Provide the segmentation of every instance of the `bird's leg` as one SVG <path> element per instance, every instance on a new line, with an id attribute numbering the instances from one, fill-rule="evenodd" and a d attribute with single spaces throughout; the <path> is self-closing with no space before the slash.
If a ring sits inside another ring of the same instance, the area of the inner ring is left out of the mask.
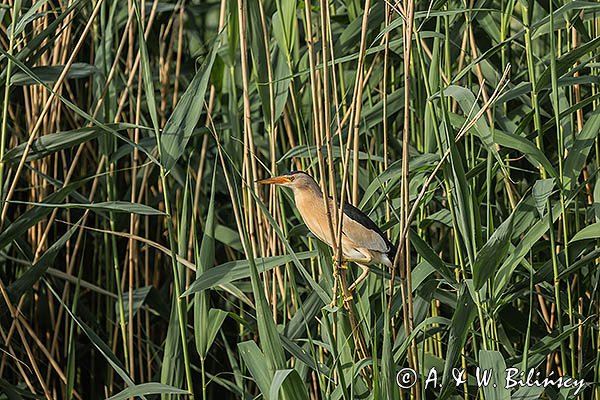
<path id="1" fill-rule="evenodd" d="M 342 291 L 343 299 L 344 304 L 349 303 L 353 300 L 353 297 L 351 292 L 348 288 L 347 276 L 344 270 L 340 275 L 340 283 Z"/>
<path id="2" fill-rule="evenodd" d="M 351 292 L 368 276 L 369 270 L 368 266 L 367 266 L 363 264 L 358 264 L 361 268 L 362 269 L 362 273 L 361 274 L 349 288 L 349 292 Z"/>

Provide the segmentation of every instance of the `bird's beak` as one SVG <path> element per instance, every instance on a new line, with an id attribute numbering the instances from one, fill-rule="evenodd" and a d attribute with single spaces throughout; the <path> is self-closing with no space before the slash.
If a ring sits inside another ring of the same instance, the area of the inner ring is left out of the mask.
<path id="1" fill-rule="evenodd" d="M 262 184 L 275 184 L 279 185 L 290 182 L 289 178 L 285 176 L 276 176 L 278 177 L 273 177 L 257 181 L 257 183 Z"/>

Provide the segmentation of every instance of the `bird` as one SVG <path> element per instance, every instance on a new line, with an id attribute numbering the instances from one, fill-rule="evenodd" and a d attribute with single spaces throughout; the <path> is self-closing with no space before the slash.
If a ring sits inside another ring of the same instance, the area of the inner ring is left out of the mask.
<path id="1" fill-rule="evenodd" d="M 348 289 L 350 293 L 367 277 L 369 270 L 368 265 L 381 264 L 391 268 L 396 254 L 396 246 L 390 242 L 377 225 L 364 213 L 346 201 L 343 208 L 342 236 L 341 240 L 342 264 L 353 262 L 361 267 L 362 273 Z M 285 174 L 257 181 L 260 184 L 272 184 L 293 189 L 295 205 L 305 224 L 315 237 L 333 249 L 333 240 L 327 219 L 327 210 L 323 198 L 323 193 L 320 187 L 313 177 L 303 171 L 293 171 Z M 336 206 L 329 196 L 329 210 L 333 211 Z"/>

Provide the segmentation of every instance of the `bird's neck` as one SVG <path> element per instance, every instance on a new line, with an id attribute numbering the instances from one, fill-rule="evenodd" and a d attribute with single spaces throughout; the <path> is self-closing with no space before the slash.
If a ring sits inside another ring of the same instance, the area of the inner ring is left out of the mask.
<path id="1" fill-rule="evenodd" d="M 294 194 L 296 206 L 304 222 L 309 230 L 320 240 L 328 244 L 332 243 L 330 231 L 327 224 L 327 209 L 325 206 L 322 192 L 316 183 L 310 187 L 305 187 L 294 190 Z"/>
<path id="2" fill-rule="evenodd" d="M 297 207 L 307 212 L 316 207 L 321 209 L 323 206 L 323 194 L 320 188 L 316 182 L 311 182 L 311 184 L 306 185 L 300 188 L 294 188 L 294 196 Z"/>

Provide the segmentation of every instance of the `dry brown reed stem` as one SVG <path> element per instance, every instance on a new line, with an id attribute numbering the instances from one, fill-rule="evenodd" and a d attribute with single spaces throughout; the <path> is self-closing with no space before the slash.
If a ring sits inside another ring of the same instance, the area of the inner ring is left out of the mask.
<path id="1" fill-rule="evenodd" d="M 173 89 L 173 94 L 172 105 L 173 109 L 176 105 L 178 100 L 179 80 L 181 68 L 181 64 L 183 49 L 183 32 L 184 20 L 185 0 L 181 0 L 181 3 L 179 8 L 177 49 L 175 73 L 176 78 L 174 82 Z M 221 25 L 221 21 L 222 17 L 220 17 L 219 28 L 219 32 L 222 28 Z"/>
<path id="2" fill-rule="evenodd" d="M 93 24 L 94 20 L 101 8 L 103 1 L 99 0 L 94 8 L 86 25 L 81 35 L 70 56 L 45 103 L 43 108 L 30 134 L 12 181 L 8 192 L 5 201 L 0 218 L 0 228 L 4 224 L 9 205 L 19 180 L 19 178 L 32 144 L 40 130 L 47 114 L 57 93 L 66 77 Z"/>
<path id="3" fill-rule="evenodd" d="M 324 159 L 321 150 L 323 140 L 321 135 L 322 127 L 319 120 L 320 112 L 317 84 L 316 65 L 314 57 L 313 45 L 314 35 L 312 29 L 311 4 L 310 0 L 305 1 L 305 12 L 307 35 L 307 45 L 309 61 L 309 68 L 311 88 L 312 106 L 312 114 L 313 132 L 315 136 L 315 143 L 317 150 L 318 163 L 320 176 L 320 183 L 321 189 L 324 195 L 323 200 L 326 212 L 327 218 L 328 229 L 332 238 L 334 238 L 334 227 L 331 216 L 332 216 L 328 199 L 329 186 L 326 184 Z M 338 245 L 336 241 L 332 241 L 334 254 L 338 254 Z M 333 162 L 330 158 L 329 163 Z M 336 192 L 333 190 L 332 195 Z"/>
<path id="4" fill-rule="evenodd" d="M 333 153 L 333 146 L 331 130 L 331 108 L 329 103 L 330 99 L 330 90 L 328 60 L 328 52 L 334 53 L 330 49 L 329 43 L 331 39 L 329 11 L 329 3 L 325 0 L 321 0 L 320 6 L 321 20 L 322 65 L 323 65 L 322 73 L 323 91 L 323 122 L 322 126 L 325 132 L 325 141 L 328 156 L 327 171 L 330 195 L 332 196 L 334 208 L 332 214 L 333 221 L 337 220 L 337 195 L 333 164 L 334 160 Z M 329 222 L 332 239 L 334 234 L 331 217 Z M 319 149 L 322 147 L 322 141 L 317 144 Z M 332 67 L 332 75 L 335 75 L 335 69 Z M 320 149 L 318 154 L 322 154 Z"/>
<path id="5" fill-rule="evenodd" d="M 269 140 L 270 165 L 271 173 L 275 174 L 277 157 L 276 150 L 278 128 L 275 119 L 275 98 L 273 82 L 273 76 L 269 38 L 264 9 L 262 1 L 258 1 L 258 6 L 260 15 L 262 39 L 265 47 L 265 53 L 267 70 L 269 97 L 269 105 L 270 111 L 268 128 Z M 276 267 L 273 271 L 272 301 L 272 313 L 275 321 L 277 321 L 277 286 L 281 296 L 285 301 L 286 295 L 284 281 L 280 267 Z M 278 241 L 273 228 L 266 221 L 266 217 L 259 216 L 264 226 L 269 228 L 264 234 L 267 240 L 266 255 L 273 254 L 277 252 Z M 276 187 L 270 185 L 269 190 L 268 210 L 281 223 L 282 219 L 281 213 L 276 201 Z"/>
<path id="6" fill-rule="evenodd" d="M 118 56 L 124 45 L 125 41 L 122 39 L 118 51 L 112 66 L 103 90 L 101 98 L 100 98 L 92 116 L 94 118 L 95 118 L 101 107 L 103 100 L 108 93 L 108 89 L 113 78 L 118 64 Z M 63 187 L 69 184 L 74 173 L 77 169 L 78 163 L 84 149 L 86 142 L 78 147 L 78 149 L 70 164 L 71 166 L 65 176 L 63 183 Z M 50 232 L 50 230 L 57 215 L 58 209 L 54 209 L 49 219 L 44 232 L 40 240 L 40 243 L 37 248 L 35 258 L 37 259 L 41 253 L 42 248 L 41 246 L 45 241 Z M 126 27 L 130 25 L 133 12 L 133 8 L 130 8 L 130 15 Z M 100 165 L 96 172 L 96 176 L 101 170 Z"/>
<path id="7" fill-rule="evenodd" d="M 52 356 L 45 345 L 43 344 L 41 340 L 35 332 L 34 328 L 28 323 L 26 319 L 21 313 L 17 313 L 19 321 L 23 326 L 26 330 L 28 334 L 33 340 L 36 345 L 42 352 L 46 358 L 47 358 L 51 368 L 56 372 L 62 382 L 66 385 L 67 383 L 67 378 L 64 372 L 56 360 Z M 81 397 L 78 392 L 74 388 L 74 397 L 81 399 Z"/>
<path id="8" fill-rule="evenodd" d="M 246 23 L 247 19 L 246 10 L 246 2 L 243 0 L 237 0 L 238 14 L 238 22 L 240 46 L 240 56 L 243 92 L 243 120 L 244 124 L 243 129 L 244 133 L 243 152 L 242 177 L 253 184 L 256 192 L 256 159 L 253 155 L 254 151 L 254 142 L 251 115 L 251 109 L 249 93 L 249 83 L 248 76 L 249 72 L 247 59 L 248 55 L 247 42 L 247 30 Z M 247 211 L 245 220 L 247 225 L 252 249 L 254 254 L 258 254 L 255 220 L 257 204 L 253 201 L 249 188 L 245 186 L 242 189 L 244 206 Z M 268 285 L 265 285 L 265 290 L 267 290 Z M 261 225 L 260 219 L 257 224 Z M 264 244 L 260 241 L 261 246 Z"/>
<path id="9" fill-rule="evenodd" d="M 329 46 L 330 52 L 329 56 L 331 60 L 332 68 L 331 78 L 333 99 L 333 103 L 335 107 L 335 120 L 337 128 L 335 134 L 340 138 L 339 143 L 339 148 L 342 165 L 342 169 L 345 161 L 345 157 L 342 136 L 342 131 L 343 123 L 340 118 L 340 114 L 342 110 L 338 96 L 338 84 L 334 66 L 336 65 L 335 60 L 334 45 Z M 327 30 L 328 36 L 328 40 L 330 43 L 334 43 L 331 27 Z M 334 181 L 333 163 L 330 161 L 330 180 Z M 325 7 L 327 21 L 331 21 L 331 17 L 329 13 L 329 7 Z M 336 198 L 334 204 L 338 204 Z M 337 189 L 333 191 L 337 193 Z M 333 211 L 337 213 L 337 210 Z"/>
<path id="10" fill-rule="evenodd" d="M 400 213 L 400 231 L 404 232 L 409 225 L 408 216 L 409 192 L 409 180 L 408 149 L 410 141 L 410 81 L 412 46 L 412 39 L 414 19 L 414 0 L 405 0 L 403 6 L 403 52 L 404 58 L 403 62 L 404 70 L 404 114 L 402 148 L 402 171 Z M 412 293 L 410 252 L 406 252 L 395 258 L 390 285 L 393 285 L 396 267 L 400 266 L 400 275 L 403 281 L 400 287 L 402 298 L 406 302 L 402 308 L 403 312 L 405 334 L 408 339 L 413 329 L 413 308 Z M 410 345 L 408 353 L 409 364 L 414 370 L 418 370 L 418 361 L 416 346 L 414 338 Z M 400 239 L 400 246 L 409 246 L 410 232 L 408 231 Z M 418 381 L 412 392 L 416 398 L 420 399 L 420 386 Z M 396 326 L 392 315 L 392 327 Z M 388 308 L 390 312 L 391 299 Z M 390 296 L 394 290 L 390 289 Z"/>
<path id="11" fill-rule="evenodd" d="M 137 248 L 136 244 L 132 238 L 128 239 L 127 256 L 127 261 L 129 277 L 128 282 L 128 322 L 127 326 L 128 342 L 127 349 L 129 353 L 128 359 L 129 363 L 128 369 L 134 380 L 136 378 L 133 376 L 135 369 L 134 347 L 133 340 L 134 336 L 133 327 L 133 294 L 134 284 L 133 279 L 134 271 L 138 266 Z M 137 191 L 137 179 L 136 174 L 139 157 L 139 150 L 134 148 L 131 158 L 131 188 L 130 201 L 135 203 Z M 140 124 L 143 87 L 140 83 L 137 92 L 134 117 L 136 126 Z M 133 212 L 130 216 L 130 224 L 129 228 L 132 235 L 137 234 L 137 217 Z M 139 128 L 135 128 L 132 140 L 135 144 L 139 142 Z M 145 6 L 142 2 L 141 13 L 141 20 L 144 21 L 145 17 Z M 138 82 L 142 82 L 141 70 L 138 74 Z M 143 29 L 143 27 L 138 27 L 138 29 Z"/>
<path id="12" fill-rule="evenodd" d="M 366 80 L 363 73 L 365 60 L 368 21 L 371 5 L 371 0 L 366 0 L 364 7 L 361 32 L 361 38 L 353 98 L 350 114 L 351 125 L 348 133 L 348 137 L 346 145 L 346 155 L 343 161 L 343 171 L 342 186 L 340 194 L 339 207 L 337 225 L 337 235 L 334 237 L 337 242 L 337 251 L 335 254 L 338 266 L 342 258 L 341 249 L 344 200 L 346 184 L 348 180 L 350 152 L 350 145 L 353 144 L 354 153 L 353 156 L 353 171 L 352 202 L 356 204 L 358 201 L 358 142 L 360 134 L 360 115 L 362 104 L 362 96 L 364 87 Z M 359 354 L 364 357 L 368 357 L 368 350 L 353 309 L 353 302 L 345 302 L 357 346 L 359 350 Z M 344 298 L 349 298 L 349 292 L 347 288 L 346 271 L 341 268 L 339 275 Z M 342 139 L 340 134 L 340 144 Z"/>
<path id="13" fill-rule="evenodd" d="M 353 129 L 357 130 L 360 119 L 360 115 L 356 118 L 357 113 L 360 114 L 360 109 L 362 102 L 362 94 L 364 86 L 366 82 L 362 73 L 364 66 L 366 35 L 365 27 L 368 23 L 368 16 L 370 9 L 370 0 L 366 0 L 362 22 L 361 39 L 361 45 L 360 47 L 352 103 L 348 113 L 350 119 L 353 123 L 350 127 L 346 144 L 345 155 L 342 161 L 342 185 L 340 194 L 338 218 L 336 227 L 337 231 L 335 238 L 337 242 L 337 252 L 335 256 L 339 263 L 341 259 L 341 244 L 342 234 L 343 210 L 345 199 L 349 168 L 350 148 L 351 144 L 356 143 L 352 139 L 358 140 L 358 131 L 354 135 Z M 358 152 L 355 148 L 354 157 L 356 166 L 358 162 Z M 340 146 L 343 141 L 340 133 Z M 357 203 L 357 198 L 352 201 Z M 342 125 L 344 124 L 344 120 L 342 120 Z M 341 134 L 341 126 L 339 131 Z"/>
<path id="14" fill-rule="evenodd" d="M 3 356 L 2 364 L 4 365 L 5 361 L 5 358 L 7 355 L 16 362 L 16 366 L 24 381 L 29 390 L 33 393 L 36 393 L 36 390 L 32 383 L 29 379 L 33 372 L 26 363 L 20 360 L 14 355 L 15 351 L 12 344 L 8 344 L 5 346 L 7 350 L 2 350 Z M 0 325 L 0 335 L 7 344 L 7 335 L 4 329 Z M 26 372 L 23 367 L 27 368 Z"/>
<path id="15" fill-rule="evenodd" d="M 390 7 L 388 2 L 386 2 L 385 9 L 385 26 L 386 32 L 383 37 L 384 43 L 383 75 L 381 86 L 381 96 L 383 104 L 382 111 L 383 150 L 383 171 L 387 170 L 389 165 L 388 158 L 388 108 L 387 101 L 389 57 L 389 32 L 388 27 L 392 19 L 393 15 L 390 11 Z M 389 221 L 391 217 L 391 202 L 388 196 L 385 197 L 385 210 L 386 220 Z M 391 302 L 391 298 L 387 301 Z M 388 232 L 388 239 L 390 235 Z"/>
<path id="16" fill-rule="evenodd" d="M 327 147 L 327 158 L 329 161 L 327 164 L 327 172 L 329 183 L 329 191 L 333 199 L 333 204 L 337 204 L 337 194 L 335 182 L 335 178 L 333 164 L 333 139 L 331 135 L 331 107 L 329 103 L 331 98 L 331 84 L 329 83 L 330 75 L 328 64 L 329 53 L 334 54 L 329 48 L 334 46 L 328 44 L 331 43 L 331 21 L 329 15 L 329 5 L 327 1 L 321 0 L 321 36 L 322 60 L 323 68 L 322 72 L 323 78 L 323 126 L 325 130 L 325 143 Z M 333 221 L 337 220 L 337 210 L 334 206 L 333 213 Z M 332 75 L 335 75 L 335 68 L 331 68 Z"/>
<path id="17" fill-rule="evenodd" d="M 201 215 L 200 217 L 197 212 L 201 196 L 201 191 L 206 160 L 206 156 L 208 147 L 208 140 L 209 136 L 205 135 L 202 141 L 199 164 L 197 169 L 196 178 L 196 184 L 192 209 L 194 221 L 200 220 L 201 225 L 202 223 Z M 225 24 L 225 20 L 227 3 L 226 0 L 221 0 L 219 16 L 219 20 L 218 31 L 221 32 Z M 211 83 L 209 95 L 209 100 L 207 106 L 207 114 L 211 113 L 213 109 L 216 93 L 216 87 Z M 196 230 L 195 224 L 192 224 L 189 242 L 188 245 L 188 257 L 191 258 L 193 249 L 193 234 Z M 178 50 L 177 64 L 181 62 L 180 51 Z M 208 116 L 205 121 L 205 127 L 209 127 Z M 176 71 L 180 70 L 180 65 L 176 65 Z M 183 10 L 185 0 L 183 0 L 181 6 Z M 183 40 L 181 33 L 178 40 Z M 174 84 L 178 84 L 179 79 L 176 79 Z M 180 24 L 183 24 L 182 17 L 180 18 Z M 179 73 L 176 72 L 176 77 L 179 77 Z M 183 11 L 179 14 L 181 16 Z M 174 94 L 174 101 L 176 98 Z"/>
<path id="18" fill-rule="evenodd" d="M 128 89 L 132 87 L 133 82 L 136 77 L 140 62 L 141 56 L 139 49 L 136 53 L 136 57 L 130 70 L 129 71 L 129 77 L 126 84 L 124 89 L 121 94 L 119 98 L 117 110 L 115 114 L 115 118 L 114 123 L 119 122 L 121 119 L 124 106 L 130 92 Z M 144 31 L 144 37 L 146 41 L 147 39 L 154 21 L 158 4 L 158 0 L 153 1 L 153 6 L 149 15 L 145 30 Z M 130 9 L 128 14 L 132 15 L 134 10 Z M 130 47 L 133 47 L 133 39 L 130 43 Z"/>
<path id="19" fill-rule="evenodd" d="M 329 5 L 326 0 L 320 0 L 321 27 L 323 91 L 324 106 L 320 107 L 324 111 L 322 128 L 325 132 L 325 141 L 328 157 L 327 172 L 324 165 L 321 172 L 321 184 L 325 189 L 325 175 L 328 175 L 329 187 L 329 192 L 332 198 L 333 210 L 330 210 L 328 196 L 324 196 L 330 233 L 332 240 L 332 250 L 337 259 L 334 268 L 338 268 L 341 257 L 341 238 L 336 238 L 333 221 L 340 221 L 339 213 L 343 213 L 342 205 L 338 211 L 338 202 L 333 165 L 334 161 L 333 152 L 333 141 L 331 131 L 331 107 L 329 103 L 330 95 L 329 70 L 328 65 L 329 51 L 332 61 L 334 61 L 333 45 L 328 47 L 328 43 L 333 43 L 330 26 Z M 367 347 L 355 315 L 352 302 L 345 303 L 351 323 L 356 346 L 362 354 L 366 357 L 368 353 Z M 339 275 L 344 299 L 348 298 L 347 272 L 338 270 L 334 277 Z M 333 87 L 336 109 L 338 110 L 337 92 L 334 67 L 332 67 Z M 324 163 L 321 149 L 323 144 L 322 135 L 317 143 L 320 167 Z M 341 129 L 338 112 L 336 112 L 340 142 L 340 153 L 343 158 Z M 334 285 L 333 301 L 336 301 L 337 279 Z M 338 335 L 337 330 L 333 333 Z M 323 193 L 328 193 L 324 189 Z"/>
<path id="20" fill-rule="evenodd" d="M 307 36 L 307 45 L 309 60 L 309 69 L 311 89 L 312 105 L 312 120 L 313 132 L 315 136 L 315 145 L 317 152 L 321 189 L 324 195 L 323 200 L 326 212 L 326 219 L 329 231 L 332 239 L 336 237 L 334 234 L 334 226 L 332 220 L 332 215 L 328 198 L 328 194 L 330 186 L 326 184 L 325 173 L 325 169 L 323 155 L 321 150 L 322 144 L 321 127 L 319 121 L 321 107 L 319 105 L 317 82 L 316 63 L 313 48 L 314 35 L 312 29 L 311 2 L 308 0 L 305 3 L 305 13 Z M 332 303 L 336 303 L 338 283 L 338 276 L 341 283 L 343 293 L 347 294 L 347 283 L 345 279 L 345 271 L 339 268 L 339 255 L 338 261 L 334 263 L 334 286 L 332 290 Z M 337 255 L 340 254 L 337 240 L 332 240 L 333 254 Z M 337 330 L 335 330 L 333 335 L 337 335 Z M 331 194 L 335 194 L 335 189 Z M 331 158 L 328 162 L 332 163 Z"/>
<path id="21" fill-rule="evenodd" d="M 467 53 L 468 37 L 468 30 L 466 27 L 463 32 L 459 54 L 458 66 L 457 69 L 458 71 L 462 71 Z M 452 112 L 456 112 L 456 111 L 458 107 L 458 102 L 454 101 L 453 100 L 452 107 Z"/>
<path id="22" fill-rule="evenodd" d="M 394 285 L 399 257 L 397 253 L 393 260 L 393 265 L 391 269 L 391 276 L 388 291 L 388 299 L 387 312 L 389 316 L 391 313 L 392 301 L 394 293 Z M 406 23 L 404 16 L 404 10 L 399 2 L 393 4 L 388 0 L 386 0 L 386 5 L 391 8 L 404 19 L 405 23 Z M 396 335 L 395 328 L 395 320 L 392 316 L 391 320 L 391 324 L 392 334 L 395 340 Z M 405 321 L 407 318 L 405 307 L 403 307 L 403 314 Z M 405 108 L 404 112 L 407 113 L 409 109 Z M 403 219 L 400 215 L 400 222 L 401 224 Z M 402 293 L 402 298 L 405 299 L 404 292 Z M 401 236 L 399 243 L 403 243 Z M 405 104 L 408 97 L 405 95 Z M 404 289 L 401 285 L 401 290 L 405 290 Z M 403 36 L 403 42 L 406 40 Z M 407 118 L 405 115 L 405 119 Z"/>
<path id="23" fill-rule="evenodd" d="M 352 202 L 358 204 L 358 174 L 359 152 L 360 120 L 362 105 L 363 84 L 364 80 L 363 73 L 363 68 L 366 50 L 366 43 L 368 31 L 368 21 L 371 4 L 370 0 L 365 1 L 362 23 L 361 36 L 358 65 L 355 83 L 353 114 L 353 119 L 351 129 L 348 138 L 353 137 L 353 163 Z"/>
<path id="24" fill-rule="evenodd" d="M 322 102 L 319 95 L 318 78 L 312 44 L 313 39 L 311 14 L 310 9 L 310 2 L 306 1 L 305 5 L 308 39 L 307 44 L 309 51 L 310 74 L 311 80 L 311 90 L 313 109 L 313 122 L 319 166 L 321 188 L 324 194 L 323 199 L 327 216 L 327 221 L 331 237 L 335 238 L 334 233 L 334 229 L 328 194 L 331 188 L 326 182 L 327 172 L 323 156 L 321 149 L 323 144 L 322 132 L 324 123 L 327 125 L 326 130 L 330 132 L 329 127 L 329 121 L 324 122 L 320 110 L 327 107 L 323 106 L 319 107 Z M 351 324 L 352 332 L 360 357 L 367 357 L 368 351 L 362 333 L 353 309 L 351 302 L 345 302 Z M 332 246 L 337 257 L 334 268 L 338 269 L 335 273 L 339 278 L 339 282 L 345 299 L 350 298 L 350 293 L 348 289 L 346 271 L 342 269 L 340 263 L 341 255 L 339 242 L 333 239 Z M 336 297 L 338 279 L 334 278 L 335 282 L 333 292 L 333 300 L 335 303 Z M 331 135 L 329 132 L 328 143 L 328 150 L 332 155 L 331 144 Z M 322 41 L 327 42 L 327 35 L 322 26 Z M 323 42 L 323 51 L 326 58 L 326 44 Z M 321 13 L 321 23 L 325 24 L 324 16 Z M 335 197 L 335 190 L 331 190 L 331 194 Z M 329 82 L 326 77 L 323 82 Z M 333 162 L 331 157 L 329 163 Z M 334 184 L 335 181 L 329 183 Z"/>

